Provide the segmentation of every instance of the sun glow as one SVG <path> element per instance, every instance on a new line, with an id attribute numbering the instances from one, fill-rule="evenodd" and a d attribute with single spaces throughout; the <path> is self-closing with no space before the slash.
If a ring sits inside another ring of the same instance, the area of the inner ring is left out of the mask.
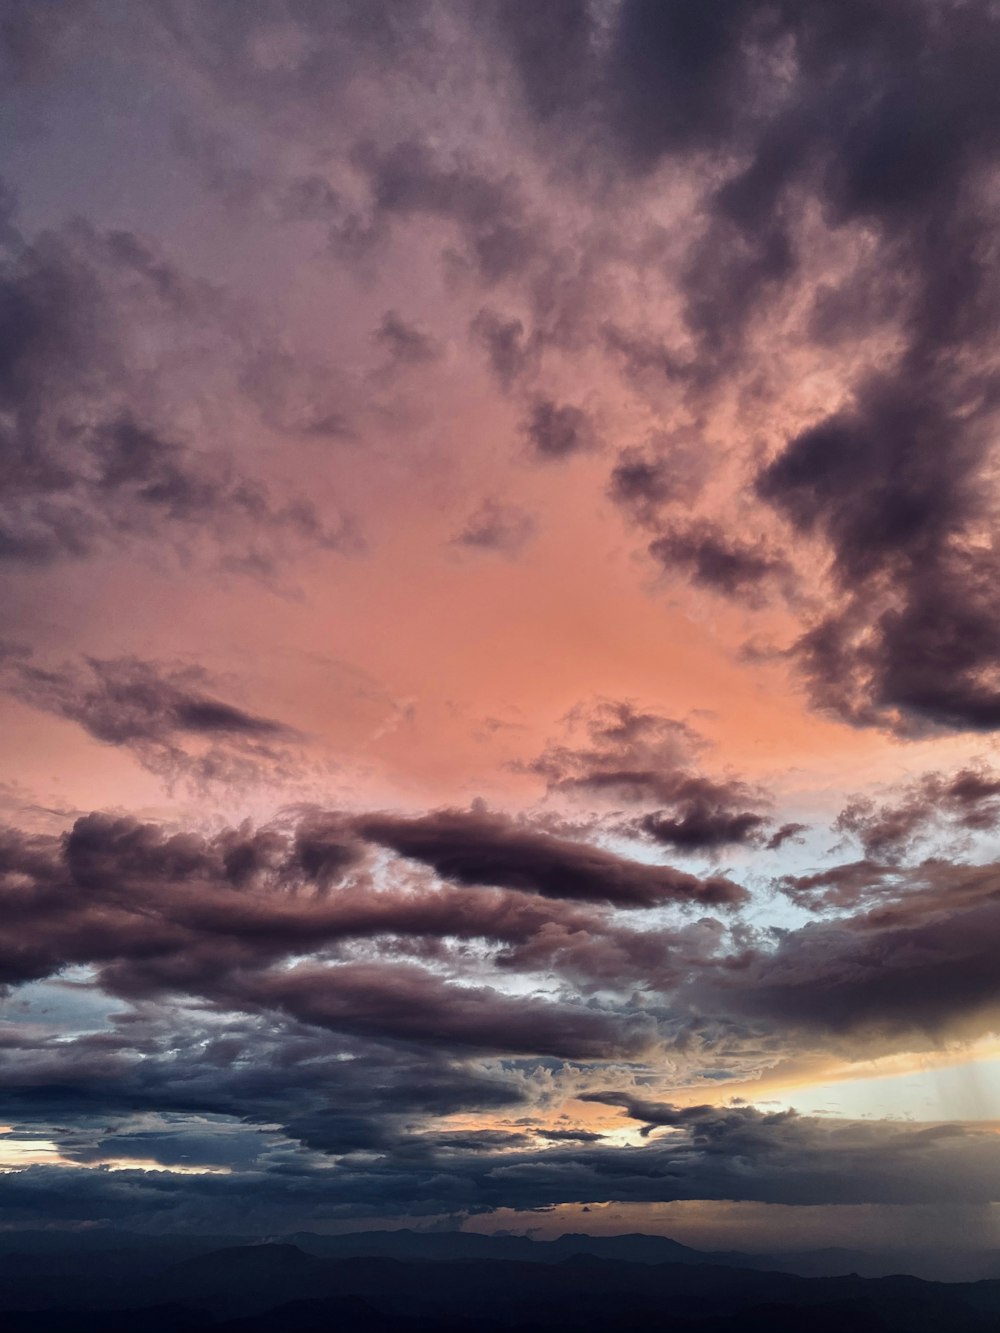
<path id="1" fill-rule="evenodd" d="M 103 1158 L 84 1162 L 65 1155 L 56 1141 L 37 1138 L 21 1139 L 4 1135 L 0 1140 L 0 1173 L 7 1174 L 21 1171 L 34 1166 L 54 1166 L 87 1170 L 165 1172 L 174 1175 L 231 1175 L 231 1168 L 227 1166 L 204 1165 L 192 1166 L 162 1163 L 150 1158 Z"/>

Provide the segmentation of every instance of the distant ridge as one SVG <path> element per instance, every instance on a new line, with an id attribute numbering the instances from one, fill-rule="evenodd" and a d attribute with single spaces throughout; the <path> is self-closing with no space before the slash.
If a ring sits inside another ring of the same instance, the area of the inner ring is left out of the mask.
<path id="1" fill-rule="evenodd" d="M 324 1236 L 311 1233 L 297 1233 L 281 1239 L 313 1254 L 333 1258 L 375 1256 L 428 1261 L 440 1261 L 505 1259 L 536 1263 L 556 1263 L 579 1254 L 627 1262 L 656 1263 L 703 1263 L 711 1261 L 711 1256 L 666 1237 L 644 1235 L 640 1233 L 600 1237 L 570 1233 L 551 1240 L 537 1240 L 524 1236 L 495 1235 L 461 1232 L 425 1232 L 403 1229 Z"/>
<path id="2" fill-rule="evenodd" d="M 158 1235 L 104 1228 L 75 1231 L 68 1229 L 0 1231 L 0 1297 L 6 1281 L 55 1272 L 67 1278 L 88 1276 L 98 1260 L 103 1272 L 130 1278 L 208 1253 L 249 1246 L 292 1246 L 310 1256 L 333 1260 L 380 1257 L 419 1262 L 493 1261 L 504 1260 L 535 1264 L 556 1264 L 577 1254 L 622 1263 L 710 1265 L 791 1273 L 808 1278 L 856 1274 L 869 1278 L 904 1273 L 939 1281 L 971 1281 L 1000 1278 L 1000 1251 L 955 1251 L 949 1254 L 896 1251 L 881 1252 L 832 1247 L 811 1250 L 762 1253 L 699 1250 L 667 1237 L 640 1233 L 600 1236 L 571 1232 L 550 1240 L 503 1234 L 492 1235 L 460 1231 L 424 1231 L 409 1229 L 381 1229 L 332 1235 L 305 1231 L 284 1235 L 205 1235 L 174 1233 Z"/>
<path id="3" fill-rule="evenodd" d="M 816 1278 L 716 1264 L 631 1262 L 577 1250 L 551 1262 L 504 1258 L 428 1260 L 381 1255 L 316 1256 L 286 1242 L 232 1246 L 167 1264 L 155 1275 L 115 1284 L 103 1280 L 96 1257 L 90 1283 L 78 1278 L 60 1288 L 32 1277 L 33 1309 L 5 1294 L 3 1327 L 15 1333 L 132 1333 L 139 1328 L 158 1333 L 291 1333 L 326 1330 L 343 1333 L 630 1333 L 667 1326 L 671 1333 L 808 1329 L 815 1333 L 995 1333 L 1000 1319 L 1000 1282 L 947 1285 L 904 1276 L 870 1279 L 854 1276 Z M 561 1243 L 536 1243 L 544 1254 L 556 1256 L 578 1243 L 572 1236 Z M 622 1245 L 635 1238 L 615 1237 Z"/>

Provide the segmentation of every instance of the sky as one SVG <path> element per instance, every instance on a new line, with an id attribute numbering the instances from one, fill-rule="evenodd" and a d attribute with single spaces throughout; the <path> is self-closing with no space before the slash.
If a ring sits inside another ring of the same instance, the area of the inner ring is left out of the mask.
<path id="1" fill-rule="evenodd" d="M 0 1225 L 269 1234 L 409 1225 L 531 1232 L 644 1230 L 746 1249 L 867 1239 L 992 1245 L 1000 1199 L 1000 547 L 998 543 L 1000 16 L 991 0 L 4 0 L 0 7 L 4 131 L 0 159 Z"/>

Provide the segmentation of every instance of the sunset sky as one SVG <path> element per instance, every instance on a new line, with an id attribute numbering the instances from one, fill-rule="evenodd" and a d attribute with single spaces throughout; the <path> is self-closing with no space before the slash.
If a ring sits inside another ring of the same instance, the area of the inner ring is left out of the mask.
<path id="1" fill-rule="evenodd" d="M 524 1231 L 659 1231 L 696 1244 L 991 1243 L 1000 1237 L 1000 567 L 997 418 L 1000 407 L 1000 16 L 988 0 L 7 0 L 0 4 L 4 129 L 0 142 L 0 1227 L 89 1226 L 263 1234 L 405 1225 Z"/>

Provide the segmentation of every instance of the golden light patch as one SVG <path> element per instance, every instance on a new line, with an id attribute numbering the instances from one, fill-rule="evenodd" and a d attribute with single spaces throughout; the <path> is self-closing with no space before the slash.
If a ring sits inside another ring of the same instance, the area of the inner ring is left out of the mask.
<path id="1" fill-rule="evenodd" d="M 756 1102 L 764 1097 L 779 1099 L 831 1084 L 863 1082 L 974 1066 L 984 1061 L 1000 1058 L 1000 1037 L 990 1034 L 973 1043 L 945 1044 L 934 1050 L 897 1052 L 861 1061 L 833 1060 L 817 1057 L 784 1062 L 765 1072 L 757 1080 L 725 1085 L 727 1094 Z M 677 1100 L 685 1104 L 705 1099 L 693 1097 L 688 1089 L 677 1093 Z"/>
<path id="2" fill-rule="evenodd" d="M 106 1158 L 84 1163 L 65 1156 L 53 1140 L 0 1138 L 0 1173 L 16 1172 L 38 1165 L 67 1167 L 83 1170 L 103 1169 L 109 1171 L 135 1170 L 153 1172 L 166 1172 L 173 1175 L 231 1175 L 231 1168 L 227 1166 L 204 1165 L 190 1166 L 174 1164 L 168 1165 L 149 1159 Z"/>
<path id="3" fill-rule="evenodd" d="M 0 1138 L 0 1172 L 8 1172 L 20 1170 L 35 1165 L 74 1165 L 63 1158 L 57 1145 L 49 1140 Z"/>

